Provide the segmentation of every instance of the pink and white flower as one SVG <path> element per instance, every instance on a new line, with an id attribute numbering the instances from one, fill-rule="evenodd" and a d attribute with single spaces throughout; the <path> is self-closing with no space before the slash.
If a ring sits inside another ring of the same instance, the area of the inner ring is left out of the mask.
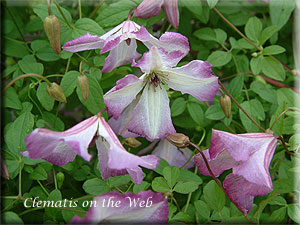
<path id="1" fill-rule="evenodd" d="M 98 151 L 99 161 L 99 166 L 103 179 L 113 176 L 117 176 L 125 174 L 129 174 L 137 184 L 141 184 L 144 176 L 142 169 L 138 166 L 142 166 L 151 169 L 155 169 L 160 159 L 153 155 L 139 157 L 128 152 L 124 148 L 117 137 L 103 117 L 96 115 L 85 120 L 73 127 L 63 132 L 58 132 L 40 128 L 36 129 L 29 135 L 25 139 L 27 151 L 21 154 L 32 159 L 43 159 L 55 165 L 62 166 L 71 161 L 73 161 L 77 154 L 84 158 L 88 162 L 92 157 L 88 152 L 88 148 L 94 137 L 96 137 L 96 143 Z"/>
<path id="2" fill-rule="evenodd" d="M 137 8 L 133 16 L 143 18 L 147 18 L 159 15 L 162 7 L 168 20 L 175 28 L 178 28 L 179 22 L 179 21 L 178 0 L 144 0 Z"/>
<path id="3" fill-rule="evenodd" d="M 149 52 L 145 53 L 139 62 L 133 64 L 141 69 L 144 74 L 139 78 L 134 75 L 130 74 L 116 82 L 116 86 L 104 95 L 104 101 L 108 109 L 108 112 L 113 116 L 114 120 L 121 120 L 123 132 L 128 131 L 139 135 L 145 137 L 150 140 L 163 139 L 166 133 L 176 133 L 171 120 L 168 95 L 163 85 L 164 83 L 171 88 L 192 95 L 201 101 L 211 101 L 219 88 L 218 79 L 212 72 L 210 63 L 206 61 L 194 60 L 182 67 L 174 68 L 177 64 L 188 52 L 188 50 L 184 52 L 180 51 L 181 50 L 169 52 L 162 48 L 152 46 Z M 130 114 L 126 111 L 129 107 Z M 125 118 L 122 116 L 126 112 Z"/>
<path id="4" fill-rule="evenodd" d="M 272 134 L 266 133 L 257 133 L 233 134 L 217 130 L 213 130 L 212 135 L 210 149 L 203 151 L 203 152 L 209 162 L 209 164 L 213 173 L 217 177 L 224 171 L 232 168 L 232 173 L 225 178 L 223 185 L 227 195 L 246 216 L 252 208 L 254 196 L 262 196 L 272 191 L 273 187 L 271 178 L 268 170 L 276 147 L 277 140 Z M 195 162 L 201 173 L 209 177 L 210 175 L 200 154 L 194 156 Z"/>
<path id="5" fill-rule="evenodd" d="M 125 223 L 134 224 L 138 223 L 141 224 L 145 223 L 164 224 L 168 223 L 168 214 L 169 216 L 168 203 L 167 198 L 162 197 L 162 193 L 155 193 L 149 190 L 147 191 L 142 191 L 137 194 L 129 193 L 121 194 L 116 191 L 111 192 L 106 194 L 102 194 L 93 199 L 94 204 L 87 213 L 83 219 L 78 216 L 76 216 L 71 220 L 70 224 L 91 224 L 114 223 Z"/>

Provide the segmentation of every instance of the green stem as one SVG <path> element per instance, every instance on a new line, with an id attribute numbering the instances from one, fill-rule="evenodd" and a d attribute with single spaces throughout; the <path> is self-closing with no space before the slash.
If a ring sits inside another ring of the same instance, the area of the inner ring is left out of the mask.
<path id="1" fill-rule="evenodd" d="M 58 115 L 59 109 L 61 105 L 61 102 L 59 102 L 57 108 L 55 118 L 53 125 L 53 127 L 55 127 Z"/>
<path id="2" fill-rule="evenodd" d="M 6 199 L 18 199 L 20 197 L 16 196 L 1 196 L 1 198 Z"/>
<path id="3" fill-rule="evenodd" d="M 18 214 L 19 217 L 23 216 L 23 215 L 33 211 L 44 209 L 44 207 L 34 207 L 36 208 L 31 208 L 24 211 Z"/>
<path id="4" fill-rule="evenodd" d="M 289 108 L 283 111 L 283 112 L 279 114 L 277 118 L 275 119 L 270 128 L 272 130 L 275 125 L 280 118 L 286 113 L 289 111 L 293 111 L 291 110 L 293 109 Z"/>
<path id="5" fill-rule="evenodd" d="M 47 78 L 56 77 L 63 77 L 65 75 L 59 74 L 53 74 L 51 75 L 44 76 Z"/>
<path id="6" fill-rule="evenodd" d="M 47 0 L 48 10 L 48 14 L 49 16 L 52 15 L 51 4 L 51 0 Z"/>
<path id="7" fill-rule="evenodd" d="M 252 122 L 264 132 L 267 131 L 257 123 L 243 108 L 237 101 L 229 92 L 225 87 L 220 80 L 218 80 L 219 84 L 222 88 L 227 94 L 235 103 L 244 113 Z"/>
<path id="8" fill-rule="evenodd" d="M 28 74 L 24 74 L 20 76 L 19 76 L 7 84 L 3 90 L 2 89 L 2 93 L 3 93 L 11 86 L 17 81 L 24 78 L 29 77 L 37 77 L 45 81 L 46 83 L 47 81 L 48 86 L 51 86 L 51 82 L 45 77 L 41 75 L 33 73 L 26 73 Z"/>
<path id="9" fill-rule="evenodd" d="M 55 187 L 55 189 L 58 189 L 56 175 L 54 167 L 53 170 L 53 175 Z"/>
<path id="10" fill-rule="evenodd" d="M 19 177 L 19 191 L 18 198 L 21 198 L 22 196 L 22 169 L 20 166 Z"/>
<path id="11" fill-rule="evenodd" d="M 37 180 L 38 184 L 40 185 L 42 189 L 47 195 L 48 196 L 49 196 L 49 192 L 47 191 L 39 180 Z"/>
<path id="12" fill-rule="evenodd" d="M 104 0 L 101 0 L 92 12 L 88 17 L 88 18 L 92 18 L 93 16 L 96 12 L 101 6 L 104 2 Z"/>
<path id="13" fill-rule="evenodd" d="M 72 55 L 68 60 L 65 72 L 64 74 L 66 74 L 68 72 L 71 60 Z"/>
<path id="14" fill-rule="evenodd" d="M 187 202 L 184 210 L 184 213 L 188 212 L 187 211 L 190 200 L 191 200 L 192 192 L 190 192 L 188 196 Z M 194 173 L 195 174 L 197 174 L 197 166 L 195 166 Z"/>
<path id="15" fill-rule="evenodd" d="M 74 27 L 69 23 L 61 9 L 57 1 L 58 0 L 54 0 L 54 3 L 62 16 L 65 22 L 69 27 L 69 28 L 74 29 Z"/>
<path id="16" fill-rule="evenodd" d="M 81 0 L 78 0 L 79 16 L 80 20 L 82 17 L 82 13 L 81 4 Z"/>
<path id="17" fill-rule="evenodd" d="M 31 88 L 29 85 L 28 92 L 28 96 L 31 101 L 32 101 L 39 111 L 41 115 L 43 120 L 45 120 L 44 117 L 42 110 L 40 108 L 33 98 L 32 99 L 30 92 Z"/>
<path id="18" fill-rule="evenodd" d="M 179 212 L 181 211 L 180 207 L 176 199 L 174 197 L 172 192 L 171 197 L 177 207 Z"/>
<path id="19" fill-rule="evenodd" d="M 135 183 L 132 182 L 128 188 L 125 193 L 127 193 L 133 185 Z"/>
<path id="20" fill-rule="evenodd" d="M 15 202 L 19 201 L 19 199 L 15 199 L 15 200 L 8 204 L 2 211 L 3 212 L 9 209 Z"/>
<path id="21" fill-rule="evenodd" d="M 83 62 L 90 66 L 94 68 L 100 68 L 96 66 L 87 61 L 86 59 L 77 53 L 74 53 L 81 59 L 82 59 Z"/>

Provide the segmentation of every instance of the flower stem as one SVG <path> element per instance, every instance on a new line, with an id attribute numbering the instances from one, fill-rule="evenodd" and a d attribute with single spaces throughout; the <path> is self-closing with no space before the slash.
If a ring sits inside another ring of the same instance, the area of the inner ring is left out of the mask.
<path id="1" fill-rule="evenodd" d="M 226 196 L 227 194 L 225 190 L 220 182 L 213 173 L 208 162 L 208 161 L 203 153 L 199 147 L 195 144 L 191 142 L 189 142 L 189 144 L 196 148 L 198 150 L 202 157 L 208 170 L 210 175 L 221 189 L 222 189 L 225 194 Z M 242 210 L 241 210 L 237 207 L 242 213 L 245 217 L 250 223 L 253 223 L 248 216 L 244 214 Z M 234 202 L 233 203 L 236 205 Z"/>
<path id="2" fill-rule="evenodd" d="M 51 5 L 51 1 L 50 3 L 51 0 L 47 0 L 48 10 L 48 15 L 52 15 Z"/>
<path id="3" fill-rule="evenodd" d="M 20 167 L 19 176 L 19 191 L 18 198 L 21 198 L 22 196 L 22 167 Z"/>
<path id="4" fill-rule="evenodd" d="M 257 123 L 243 108 L 236 100 L 229 92 L 225 87 L 219 79 L 218 81 L 219 83 L 222 88 L 227 94 L 236 104 L 244 113 L 252 122 L 264 132 L 267 131 Z"/>
<path id="5" fill-rule="evenodd" d="M 38 184 L 40 185 L 42 189 L 47 195 L 48 196 L 49 196 L 49 192 L 47 191 L 39 180 L 37 180 Z"/>
<path id="6" fill-rule="evenodd" d="M 80 20 L 82 17 L 82 13 L 81 4 L 81 0 L 78 0 L 79 16 Z"/>
<path id="7" fill-rule="evenodd" d="M 54 2 L 56 6 L 63 18 L 65 22 L 69 27 L 69 28 L 74 29 L 73 25 L 72 27 L 71 25 L 67 19 L 66 18 L 59 5 L 57 1 L 58 0 L 54 0 Z"/>
<path id="8" fill-rule="evenodd" d="M 53 170 L 53 175 L 55 187 L 55 189 L 58 189 L 56 175 L 54 167 Z"/>
<path id="9" fill-rule="evenodd" d="M 288 149 L 284 140 L 282 136 L 277 136 L 282 143 L 285 150 L 288 154 L 295 156 L 295 157 L 300 158 L 300 157 L 297 153 L 293 152 Z"/>
<path id="10" fill-rule="evenodd" d="M 191 200 L 192 192 L 190 192 L 188 196 L 187 202 L 184 210 L 184 213 L 186 213 L 186 211 L 187 211 L 190 200 Z M 195 166 L 194 173 L 195 174 L 197 174 L 197 168 L 198 170 L 197 166 Z"/>
<path id="11" fill-rule="evenodd" d="M 20 76 L 19 76 L 7 84 L 3 90 L 2 89 L 2 94 L 11 86 L 17 81 L 24 78 L 29 77 L 37 77 L 45 81 L 45 83 L 46 81 L 48 85 L 51 86 L 51 82 L 45 77 L 41 75 L 32 73 L 27 73 L 29 74 L 24 74 Z"/>

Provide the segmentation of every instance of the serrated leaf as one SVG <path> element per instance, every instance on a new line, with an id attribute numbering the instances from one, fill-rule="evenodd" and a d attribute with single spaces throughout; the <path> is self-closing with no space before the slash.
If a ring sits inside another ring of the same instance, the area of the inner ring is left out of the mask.
<path id="1" fill-rule="evenodd" d="M 198 184 L 196 182 L 190 181 L 180 181 L 175 185 L 174 190 L 174 191 L 182 194 L 187 194 L 191 192 L 193 192 L 198 188 Z"/>
<path id="2" fill-rule="evenodd" d="M 170 188 L 166 180 L 162 177 L 156 177 L 152 182 L 152 189 L 157 192 L 166 192 L 170 191 Z"/>
<path id="3" fill-rule="evenodd" d="M 100 194 L 109 192 L 110 188 L 109 187 L 106 183 L 105 181 L 101 180 L 98 178 L 94 178 L 92 179 L 86 180 L 82 186 L 86 193 L 93 195 L 98 195 Z"/>
<path id="4" fill-rule="evenodd" d="M 47 111 L 51 111 L 54 105 L 54 99 L 48 94 L 46 90 L 47 88 L 47 83 L 45 82 L 41 82 L 37 90 L 37 97 L 41 104 Z"/>
<path id="5" fill-rule="evenodd" d="M 207 61 L 208 61 L 215 67 L 219 67 L 225 65 L 231 61 L 232 57 L 232 56 L 231 52 L 227 52 L 216 50 L 218 51 L 215 51 L 211 54 L 208 56 Z"/>
<path id="6" fill-rule="evenodd" d="M 262 72 L 267 76 L 273 79 L 280 81 L 284 81 L 285 79 L 285 71 L 281 63 L 270 57 L 264 57 L 263 59 L 262 68 Z"/>

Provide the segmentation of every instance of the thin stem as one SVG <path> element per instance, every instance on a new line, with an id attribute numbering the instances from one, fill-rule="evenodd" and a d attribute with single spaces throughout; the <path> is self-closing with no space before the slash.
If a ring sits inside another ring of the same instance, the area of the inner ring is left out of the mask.
<path id="1" fill-rule="evenodd" d="M 73 29 L 75 27 L 71 26 L 71 25 L 67 19 L 66 18 L 59 5 L 57 1 L 58 0 L 54 0 L 54 3 L 62 16 L 65 22 L 69 27 L 69 28 Z"/>
<path id="2" fill-rule="evenodd" d="M 47 78 L 54 77 L 63 77 L 65 75 L 59 74 L 53 74 L 51 75 L 44 76 Z"/>
<path id="3" fill-rule="evenodd" d="M 104 0 L 101 0 L 92 12 L 88 17 L 89 18 L 93 17 L 93 16 L 96 12 L 101 6 L 104 2 Z"/>
<path id="4" fill-rule="evenodd" d="M 236 104 L 244 113 L 252 122 L 264 132 L 265 132 L 265 129 L 258 124 L 252 117 L 248 114 L 236 100 L 229 92 L 225 87 L 220 80 L 218 81 L 223 90 L 227 93 L 227 94 Z"/>
<path id="5" fill-rule="evenodd" d="M 127 20 L 131 20 L 131 16 L 132 12 L 137 8 L 135 7 L 131 9 L 128 15 L 128 16 Z"/>
<path id="6" fill-rule="evenodd" d="M 18 199 L 20 197 L 16 196 L 1 196 L 1 198 L 6 199 Z"/>
<path id="7" fill-rule="evenodd" d="M 300 156 L 294 152 L 293 152 L 289 150 L 288 149 L 284 140 L 282 136 L 278 136 L 279 139 L 282 143 L 284 148 L 287 153 L 294 156 L 298 158 L 300 158 Z"/>
<path id="8" fill-rule="evenodd" d="M 81 4 L 81 0 L 78 0 L 79 16 L 80 20 L 82 17 L 82 13 Z"/>
<path id="9" fill-rule="evenodd" d="M 75 53 L 78 57 L 82 59 L 82 63 L 83 62 L 90 66 L 94 68 L 100 68 L 96 66 L 87 61 L 86 59 L 77 53 Z"/>
<path id="10" fill-rule="evenodd" d="M 23 216 L 23 215 L 33 211 L 44 209 L 44 207 L 34 207 L 36 208 L 31 208 L 24 211 L 18 214 L 18 216 L 21 216 L 19 217 Z"/>
<path id="11" fill-rule="evenodd" d="M 11 86 L 17 81 L 24 78 L 29 77 L 37 77 L 45 81 L 45 83 L 46 81 L 48 85 L 51 86 L 51 82 L 45 77 L 41 75 L 32 73 L 27 73 L 29 74 L 24 74 L 20 76 L 19 76 L 7 84 L 3 90 L 2 89 L 2 93 L 3 93 Z"/>
<path id="12" fill-rule="evenodd" d="M 8 204 L 2 211 L 3 212 L 9 209 L 15 202 L 19 201 L 19 199 L 15 199 L 15 200 Z"/>
<path id="13" fill-rule="evenodd" d="M 224 98 L 225 94 L 221 88 L 219 88 L 219 90 Z"/>
<path id="14" fill-rule="evenodd" d="M 125 193 L 127 193 L 133 185 L 135 183 L 131 182 L 130 186 L 128 188 Z"/>
<path id="15" fill-rule="evenodd" d="M 186 211 L 187 211 L 190 200 L 191 200 L 192 192 L 190 192 L 188 196 L 187 202 L 184 210 L 184 213 L 186 213 Z M 197 174 L 197 168 L 198 170 L 197 166 L 195 166 L 194 173 L 195 174 Z"/>
<path id="16" fill-rule="evenodd" d="M 18 198 L 21 198 L 22 196 L 22 167 L 20 167 L 19 176 L 19 191 Z"/>
<path id="17" fill-rule="evenodd" d="M 49 196 L 49 192 L 47 191 L 39 180 L 37 180 L 38 184 L 40 185 L 42 189 L 47 195 L 48 196 Z"/>
<path id="18" fill-rule="evenodd" d="M 195 144 L 191 142 L 189 142 L 189 144 L 196 148 L 198 150 L 202 157 L 207 168 L 210 175 L 221 189 L 222 189 L 225 194 L 226 196 L 227 194 L 225 190 L 222 185 L 213 173 L 211 169 L 207 159 L 206 158 L 204 154 L 199 147 Z M 248 216 L 244 214 L 244 212 L 237 207 L 242 213 L 245 217 L 250 223 L 253 223 Z M 234 201 L 233 203 L 235 204 Z"/>
<path id="19" fill-rule="evenodd" d="M 71 60 L 72 55 L 68 60 L 65 72 L 64 74 L 66 74 L 68 72 Z"/>
<path id="20" fill-rule="evenodd" d="M 55 187 L 55 189 L 58 189 L 56 175 L 54 167 L 53 170 L 53 175 Z"/>
<path id="21" fill-rule="evenodd" d="M 55 127 L 58 115 L 59 110 L 61 105 L 61 102 L 59 102 L 57 108 L 55 118 L 53 125 L 53 127 Z"/>
<path id="22" fill-rule="evenodd" d="M 275 119 L 270 128 L 272 130 L 276 123 L 281 117 L 282 116 L 287 112 L 292 110 L 293 109 L 289 108 L 283 111 L 283 112 L 279 114 L 277 118 Z"/>
<path id="23" fill-rule="evenodd" d="M 173 200 L 178 209 L 178 211 L 181 211 L 180 207 L 176 199 L 174 197 L 172 192 L 171 197 Z"/>
<path id="24" fill-rule="evenodd" d="M 51 0 L 47 0 L 48 10 L 48 15 L 52 15 L 51 4 Z"/>
<path id="25" fill-rule="evenodd" d="M 32 101 L 39 111 L 41 115 L 43 120 L 44 120 L 44 116 L 42 111 L 38 105 L 35 101 L 31 96 L 30 92 L 32 88 L 29 86 L 28 91 L 27 95 L 28 93 L 28 98 Z"/>

